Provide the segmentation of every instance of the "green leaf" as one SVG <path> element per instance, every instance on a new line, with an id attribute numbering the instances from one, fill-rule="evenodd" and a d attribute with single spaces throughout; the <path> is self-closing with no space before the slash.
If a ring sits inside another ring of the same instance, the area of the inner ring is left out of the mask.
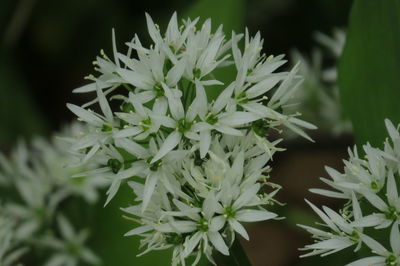
<path id="1" fill-rule="evenodd" d="M 183 18 L 189 17 L 193 19 L 200 16 L 199 26 L 208 18 L 211 18 L 213 30 L 214 30 L 222 24 L 224 31 L 227 36 L 227 39 L 230 38 L 232 30 L 239 33 L 244 31 L 244 20 L 245 0 L 221 0 L 217 1 L 211 0 L 197 0 L 184 14 Z M 234 66 L 232 66 L 218 69 L 214 72 L 217 79 L 221 81 L 226 85 L 232 82 L 236 76 L 236 70 Z M 216 98 L 225 86 L 210 86 L 206 88 L 209 100 Z"/>
<path id="2" fill-rule="evenodd" d="M 358 145 L 369 142 L 373 145 L 380 146 L 387 135 L 384 125 L 384 119 L 389 117 L 395 125 L 400 121 L 400 108 L 399 104 L 400 94 L 400 0 L 392 0 L 379 1 L 373 0 L 355 0 L 350 17 L 350 23 L 348 31 L 347 40 L 339 68 L 339 82 L 342 104 L 346 114 L 352 120 L 356 139 Z"/>
<path id="3" fill-rule="evenodd" d="M 32 100 L 29 86 L 25 82 L 24 77 L 19 71 L 12 60 L 4 53 L 0 53 L 0 75 L 0 122 L 1 126 L 0 135 L 0 146 L 2 147 L 11 146 L 18 138 L 22 137 L 26 138 L 43 134 L 46 130 L 45 122 L 33 100 Z"/>

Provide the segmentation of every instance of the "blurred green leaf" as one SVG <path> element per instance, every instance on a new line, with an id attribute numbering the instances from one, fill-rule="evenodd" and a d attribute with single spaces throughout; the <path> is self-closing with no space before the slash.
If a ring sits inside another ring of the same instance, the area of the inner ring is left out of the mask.
<path id="1" fill-rule="evenodd" d="M 346 113 L 352 121 L 357 142 L 360 145 L 369 142 L 373 145 L 380 145 L 387 135 L 384 125 L 384 119 L 389 117 L 396 125 L 400 120 L 400 110 L 399 106 L 400 90 L 400 0 L 392 0 L 379 1 L 373 0 L 356 0 L 351 11 L 347 40 L 339 68 L 339 81 L 342 104 Z"/>
<path id="2" fill-rule="evenodd" d="M 227 39 L 230 38 L 232 30 L 239 33 L 244 31 L 245 9 L 245 0 L 221 0 L 217 1 L 209 0 L 197 0 L 184 14 L 183 18 L 189 17 L 193 19 L 197 17 L 201 17 L 199 23 L 203 23 L 206 19 L 211 18 L 212 22 L 213 30 L 216 30 L 222 23 L 224 31 L 227 36 Z M 230 84 L 236 78 L 236 68 L 233 66 L 215 70 L 215 76 L 226 85 Z M 209 99 L 215 99 L 225 86 L 211 86 L 206 88 Z"/>
<path id="3" fill-rule="evenodd" d="M 19 137 L 29 137 L 36 135 L 43 134 L 45 130 L 45 124 L 43 119 L 32 100 L 32 96 L 29 91 L 29 87 L 25 84 L 23 76 L 19 72 L 11 60 L 8 60 L 4 53 L 0 55 L 0 122 L 1 126 L 0 135 L 0 147 L 10 147 L 15 140 Z"/>

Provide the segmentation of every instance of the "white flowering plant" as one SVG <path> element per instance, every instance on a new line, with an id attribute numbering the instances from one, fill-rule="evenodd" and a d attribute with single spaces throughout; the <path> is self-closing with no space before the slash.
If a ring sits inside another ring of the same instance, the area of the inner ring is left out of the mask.
<path id="1" fill-rule="evenodd" d="M 315 243 L 305 246 L 302 250 L 311 251 L 302 257 L 321 254 L 325 256 L 353 246 L 355 253 L 363 248 L 368 250 L 369 256 L 362 258 L 348 264 L 353 266 L 360 265 L 400 265 L 400 235 L 399 231 L 400 213 L 400 198 L 398 193 L 400 180 L 400 140 L 399 127 L 395 127 L 390 120 L 385 120 L 385 122 L 389 137 L 385 141 L 383 149 L 375 148 L 368 144 L 363 146 L 365 158 L 360 158 L 356 149 L 348 151 L 350 157 L 345 163 L 344 174 L 330 168 L 326 168 L 331 179 L 323 178 L 321 180 L 335 190 L 319 189 L 311 189 L 312 192 L 328 197 L 346 200 L 342 209 L 338 213 L 328 207 L 323 206 L 322 210 L 309 202 L 308 203 L 323 221 L 323 227 L 319 228 L 302 225 L 300 226 L 313 235 Z"/>
<path id="2" fill-rule="evenodd" d="M 174 12 L 164 33 L 146 13 L 147 25 L 152 44 L 146 48 L 136 35 L 126 44 L 128 48 L 126 54 L 118 52 L 113 30 L 113 59 L 102 53 L 94 63 L 99 76 L 89 75 L 90 84 L 74 89 L 74 93 L 95 93 L 95 98 L 82 106 L 67 104 L 68 108 L 88 126 L 88 132 L 76 139 L 70 150 L 85 164 L 95 160 L 101 167 L 75 174 L 74 177 L 90 176 L 107 178 L 111 184 L 107 192 L 107 205 L 117 193 L 122 183 L 126 181 L 135 196 L 135 203 L 122 209 L 137 226 L 125 235 L 138 235 L 142 237 L 143 254 L 152 250 L 173 249 L 172 265 L 185 264 L 188 257 L 194 258 L 195 265 L 204 254 L 212 263 L 215 250 L 227 256 L 237 233 L 246 239 L 250 238 L 242 223 L 276 219 L 278 215 L 268 210 L 268 206 L 277 203 L 274 197 L 280 187 L 269 181 L 269 163 L 275 153 L 284 150 L 276 146 L 281 140 L 279 135 L 285 127 L 310 140 L 304 129 L 316 129 L 313 125 L 299 119 L 299 113 L 281 113 L 283 109 L 298 88 L 302 80 L 298 73 L 298 64 L 287 72 L 277 70 L 286 62 L 282 56 L 268 56 L 262 53 L 263 41 L 258 33 L 252 38 L 247 30 L 244 34 L 232 33 L 228 40 L 221 26 L 213 32 L 210 18 L 198 27 L 198 19 L 179 22 Z M 215 69 L 225 69 L 229 66 L 234 67 L 236 76 L 228 83 L 221 83 Z M 211 99 L 210 93 L 217 85 L 222 90 L 216 99 Z M 89 107 L 96 104 L 100 107 L 98 113 Z M 110 106 L 120 106 L 116 110 Z"/>
<path id="3" fill-rule="evenodd" d="M 339 98 L 339 90 L 337 69 L 346 39 L 346 34 L 344 30 L 339 29 L 335 29 L 330 36 L 319 32 L 314 35 L 318 46 L 312 48 L 309 56 L 295 49 L 291 53 L 291 62 L 293 66 L 300 61 L 302 62 L 299 72 L 305 79 L 300 86 L 288 107 L 289 110 L 297 110 L 302 113 L 304 118 L 318 126 L 320 130 L 325 130 L 327 134 L 332 134 L 335 136 L 352 132 L 352 127 L 350 122 L 344 115 Z"/>
<path id="4" fill-rule="evenodd" d="M 74 199 L 81 198 L 87 205 L 92 204 L 98 200 L 99 190 L 106 185 L 108 181 L 97 178 L 88 177 L 77 180 L 70 177 L 75 173 L 98 166 L 94 161 L 89 164 L 72 167 L 74 158 L 68 152 L 69 141 L 86 130 L 84 126 L 77 124 L 73 124 L 51 140 L 47 141 L 42 138 L 36 138 L 30 145 L 25 142 L 21 141 L 8 158 L 0 153 L 0 265 L 8 266 L 17 265 L 33 265 L 31 263 L 48 266 L 67 265 L 73 266 L 83 262 L 87 265 L 99 265 L 100 259 L 85 245 L 90 232 L 86 228 L 76 233 L 66 211 L 61 207 Z"/>

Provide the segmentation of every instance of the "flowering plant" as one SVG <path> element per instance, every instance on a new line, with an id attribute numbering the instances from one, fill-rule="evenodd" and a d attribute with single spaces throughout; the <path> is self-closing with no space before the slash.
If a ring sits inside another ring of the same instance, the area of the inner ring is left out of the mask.
<path id="1" fill-rule="evenodd" d="M 325 196 L 347 200 L 339 214 L 326 206 L 321 210 L 311 203 L 307 202 L 324 222 L 325 230 L 303 225 L 301 226 L 314 236 L 316 243 L 305 246 L 304 250 L 312 251 L 302 256 L 308 256 L 320 254 L 324 256 L 334 253 L 351 246 L 355 246 L 355 252 L 365 245 L 373 256 L 362 258 L 347 265 L 400 265 L 400 236 L 399 232 L 400 212 L 400 198 L 398 194 L 400 155 L 400 140 L 399 129 L 394 127 L 390 120 L 385 120 L 386 126 L 390 139 L 385 141 L 383 150 L 372 147 L 368 144 L 364 145 L 365 159 L 360 158 L 356 149 L 349 151 L 349 160 L 345 162 L 344 174 L 328 167 L 326 169 L 331 179 L 322 178 L 322 181 L 332 187 L 334 191 L 323 189 L 312 189 L 311 191 Z M 383 229 L 391 227 L 390 232 Z"/>
<path id="2" fill-rule="evenodd" d="M 65 206 L 66 202 L 78 197 L 83 199 L 86 203 L 91 204 L 98 200 L 98 190 L 106 185 L 108 181 L 97 178 L 87 177 L 77 180 L 70 177 L 75 173 L 97 166 L 96 162 L 77 167 L 72 167 L 73 159 L 68 152 L 69 140 L 82 132 L 86 129 L 78 124 L 73 124 L 61 133 L 59 137 L 49 142 L 41 138 L 35 139 L 29 147 L 27 143 L 21 141 L 8 160 L 4 155 L 0 154 L 0 248 L 0 264 L 5 266 L 18 265 L 29 261 L 48 266 L 67 265 L 77 265 L 80 261 L 92 265 L 98 265 L 100 260 L 85 244 L 90 232 L 86 229 L 76 232 L 66 212 L 59 206 Z"/>
<path id="3" fill-rule="evenodd" d="M 150 17 L 146 14 L 148 30 L 153 43 L 148 47 L 143 47 L 137 35 L 128 44 L 127 55 L 117 51 L 115 36 L 113 31 L 113 60 L 103 53 L 95 62 L 99 77 L 91 75 L 86 77 L 93 82 L 73 91 L 77 93 L 96 92 L 95 99 L 81 107 L 71 104 L 66 106 L 90 127 L 88 132 L 79 138 L 71 149 L 85 163 L 95 160 L 101 167 L 74 176 L 95 176 L 108 178 L 111 184 L 108 190 L 106 204 L 117 194 L 122 181 L 127 180 L 135 195 L 137 204 L 123 209 L 139 225 L 126 235 L 142 235 L 142 245 L 147 247 L 145 251 L 173 248 L 172 264 L 185 264 L 186 257 L 195 256 L 195 265 L 203 253 L 213 263 L 212 253 L 214 248 L 226 256 L 237 232 L 248 240 L 248 236 L 241 222 L 260 221 L 275 218 L 279 215 L 266 210 L 267 205 L 277 203 L 273 198 L 279 187 L 268 181 L 269 162 L 275 152 L 283 150 L 276 146 L 282 139 L 268 137 L 269 131 L 275 129 L 279 134 L 283 126 L 310 140 L 303 128 L 314 130 L 314 126 L 297 118 L 298 113 L 286 114 L 280 112 L 299 86 L 301 79 L 297 74 L 298 64 L 290 72 L 275 72 L 285 61 L 282 56 L 267 56 L 261 53 L 263 41 L 258 33 L 252 38 L 247 31 L 244 35 L 233 32 L 231 38 L 227 40 L 221 26 L 213 33 L 211 29 L 211 19 L 206 20 L 197 30 L 198 19 L 184 21 L 180 27 L 174 12 L 164 35 Z M 233 65 L 237 76 L 228 84 L 221 83 L 215 70 L 226 68 Z M 223 90 L 215 100 L 210 99 L 209 91 L 219 87 Z M 120 110 L 114 112 L 110 106 L 111 99 L 118 103 Z M 102 113 L 93 112 L 88 107 L 97 103 Z M 265 185 L 273 188 L 272 192 L 264 192 Z M 238 48 L 244 36 L 244 51 Z"/>

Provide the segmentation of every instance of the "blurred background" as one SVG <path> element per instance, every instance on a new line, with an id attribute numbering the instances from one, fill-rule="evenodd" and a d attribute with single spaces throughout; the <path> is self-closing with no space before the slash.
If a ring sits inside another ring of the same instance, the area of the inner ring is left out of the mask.
<path id="1" fill-rule="evenodd" d="M 144 12 L 148 12 L 159 25 L 165 26 L 174 10 L 181 18 L 192 17 L 212 17 L 214 26 L 224 22 L 224 30 L 229 36 L 231 31 L 243 32 L 246 26 L 253 35 L 259 30 L 264 40 L 264 52 L 268 55 L 291 54 L 295 48 L 306 56 L 311 56 L 313 49 L 316 45 L 315 32 L 330 34 L 336 28 L 346 29 L 352 1 L 346 0 L 202 0 L 138 1 L 120 0 L 116 1 L 96 0 L 79 1 L 23 0 L 1 0 L 0 5 L 0 152 L 8 152 L 19 138 L 30 138 L 36 135 L 49 136 L 74 119 L 74 115 L 66 108 L 66 102 L 81 104 L 91 99 L 86 95 L 72 93 L 73 89 L 85 84 L 84 76 L 94 73 L 92 62 L 102 49 L 111 54 L 111 29 L 115 28 L 119 50 L 137 33 L 143 42 L 149 41 Z M 295 226 L 299 223 L 309 224 L 317 219 L 304 202 L 305 197 L 317 204 L 333 206 L 343 203 L 331 202 L 308 192 L 308 188 L 323 187 L 318 177 L 325 176 L 324 164 L 342 171 L 343 167 L 342 158 L 346 158 L 347 146 L 353 145 L 351 130 L 333 135 L 329 133 L 330 128 L 323 128 L 311 133 L 315 143 L 294 137 L 281 145 L 288 149 L 274 158 L 273 164 L 272 181 L 284 186 L 277 198 L 287 205 L 274 210 L 287 218 L 282 221 L 271 221 L 249 226 L 251 242 L 242 241 L 254 266 L 321 265 L 320 258 L 300 260 L 298 248 L 312 241 L 307 234 Z M 131 199 L 127 196 L 117 199 L 105 209 L 97 205 L 95 218 L 77 212 L 77 226 L 81 223 L 90 228 L 94 236 L 91 240 L 95 250 L 103 260 L 105 266 L 124 265 L 169 265 L 168 252 L 152 253 L 141 258 L 136 258 L 138 244 L 136 239 L 121 237 L 132 226 L 121 218 L 120 206 L 126 206 Z M 342 265 L 345 256 L 342 252 L 339 256 L 331 256 L 326 265 Z M 324 65 L 332 65 L 330 58 L 322 60 Z"/>

